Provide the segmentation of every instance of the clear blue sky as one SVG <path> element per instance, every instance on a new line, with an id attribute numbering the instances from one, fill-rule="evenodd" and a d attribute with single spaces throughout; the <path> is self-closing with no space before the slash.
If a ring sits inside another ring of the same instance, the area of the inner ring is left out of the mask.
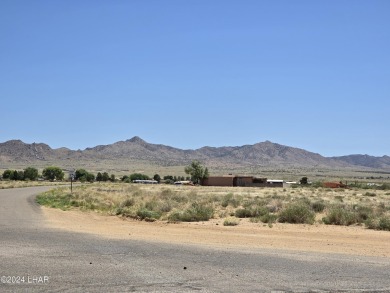
<path id="1" fill-rule="evenodd" d="M 55 148 L 63 146 L 78 149 L 125 140 L 137 135 L 149 142 L 190 149 L 207 145 L 216 146 L 252 144 L 267 140 L 316 152 L 326 156 L 353 154 L 390 155 L 390 1 L 358 0 L 310 1 L 182 0 L 82 1 L 40 1 L 0 0 L 0 142 L 18 138 L 26 142 L 44 142 Z"/>

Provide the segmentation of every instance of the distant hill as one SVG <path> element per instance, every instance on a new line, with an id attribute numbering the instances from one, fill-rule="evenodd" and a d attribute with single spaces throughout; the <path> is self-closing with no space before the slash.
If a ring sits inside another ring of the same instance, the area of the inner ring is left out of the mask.
<path id="1" fill-rule="evenodd" d="M 18 166 L 27 166 L 31 165 L 39 167 L 56 164 L 65 167 L 77 166 L 82 167 L 96 166 L 96 168 L 108 167 L 113 170 L 125 170 L 130 165 L 142 166 L 146 165 L 161 166 L 183 166 L 196 159 L 206 163 L 209 167 L 217 169 L 221 167 L 238 168 L 262 167 L 277 168 L 315 168 L 338 169 L 359 167 L 390 170 L 390 156 L 376 157 L 364 155 L 354 155 L 328 158 L 312 152 L 297 148 L 282 145 L 268 141 L 262 142 L 252 145 L 221 147 L 211 147 L 207 146 L 194 150 L 185 150 L 159 144 L 151 144 L 138 137 L 134 137 L 131 139 L 107 145 L 101 145 L 77 151 L 66 148 L 53 149 L 46 144 L 40 143 L 27 144 L 19 140 L 12 140 L 0 144 L 0 169 L 11 168 Z"/>
<path id="2" fill-rule="evenodd" d="M 344 162 L 348 164 L 357 166 L 361 166 L 378 169 L 389 169 L 390 167 L 390 157 L 385 155 L 386 156 L 378 157 L 366 155 L 361 155 L 357 154 L 355 155 L 342 156 L 338 157 L 333 157 L 333 159 L 338 161 L 340 162 Z"/>

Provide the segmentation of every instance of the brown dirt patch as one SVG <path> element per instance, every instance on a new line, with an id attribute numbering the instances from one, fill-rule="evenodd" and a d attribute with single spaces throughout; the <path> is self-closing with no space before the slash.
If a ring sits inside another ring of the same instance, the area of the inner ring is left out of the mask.
<path id="1" fill-rule="evenodd" d="M 89 212 L 83 212 L 75 210 L 67 211 L 43 207 L 42 208 L 48 226 L 69 231 L 87 233 L 114 239 L 144 240 L 148 241 L 181 244 L 201 245 L 211 247 L 235 249 L 239 250 L 269 248 L 289 250 L 360 255 L 390 257 L 390 232 L 369 230 L 362 227 L 347 227 L 320 225 L 310 225 L 274 224 L 271 229 L 268 225 L 251 223 L 246 220 L 241 220 L 239 226 L 223 226 L 223 219 L 213 220 L 206 222 L 170 224 L 163 222 L 155 222 L 151 223 L 119 218 L 115 216 L 107 216 Z"/>

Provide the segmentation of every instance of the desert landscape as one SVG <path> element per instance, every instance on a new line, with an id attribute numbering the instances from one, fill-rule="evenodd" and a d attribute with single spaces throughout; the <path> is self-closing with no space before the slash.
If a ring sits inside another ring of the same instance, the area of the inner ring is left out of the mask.
<path id="1" fill-rule="evenodd" d="M 390 292 L 390 140 L 389 135 L 390 1 L 379 0 L 363 1 L 220 1 L 22 1 L 0 1 L 0 19 L 2 36 L 0 78 L 1 121 L 0 144 L 0 292 L 200 292 Z"/>
<path id="2" fill-rule="evenodd" d="M 389 202 L 390 192 L 386 190 L 334 189 L 320 187 L 276 188 L 178 186 L 137 184 L 108 184 L 96 183 L 75 188 L 71 195 L 68 187 L 62 187 L 38 196 L 37 201 L 45 206 L 43 209 L 48 225 L 61 229 L 94 234 L 109 238 L 146 240 L 157 242 L 203 245 L 216 248 L 223 247 L 237 250 L 259 248 L 269 248 L 330 253 L 338 253 L 390 257 L 390 209 Z"/>
<path id="3" fill-rule="evenodd" d="M 356 155 L 328 158 L 304 150 L 267 142 L 244 146 L 215 148 L 205 147 L 195 150 L 182 150 L 167 146 L 148 143 L 137 136 L 129 140 L 108 145 L 89 148 L 83 151 L 74 151 L 63 148 L 54 150 L 44 144 L 26 144 L 20 141 L 10 141 L 0 144 L 0 156 L 3 168 L 25 168 L 33 165 L 42 170 L 45 166 L 57 164 L 64 180 L 39 181 L 31 180 L 24 181 L 6 180 L 0 181 L 0 188 L 14 188 L 32 186 L 69 184 L 69 172 L 75 166 L 89 170 L 77 169 L 91 175 L 94 182 L 96 173 L 112 171 L 112 182 L 101 182 L 77 184 L 70 193 L 69 186 L 56 188 L 37 197 L 37 202 L 42 205 L 48 224 L 61 229 L 90 233 L 106 237 L 216 246 L 226 246 L 236 249 L 262 247 L 297 250 L 382 256 L 389 257 L 390 218 L 389 161 L 387 156 L 379 157 Z M 210 175 L 241 174 L 300 182 L 303 175 L 311 181 L 307 185 L 289 184 L 287 188 L 189 186 L 166 184 L 134 184 L 128 177 L 133 172 L 152 179 L 153 174 L 185 176 L 185 165 L 195 159 L 201 161 L 209 168 Z M 324 181 L 345 182 L 345 188 L 331 188 L 322 186 Z"/>

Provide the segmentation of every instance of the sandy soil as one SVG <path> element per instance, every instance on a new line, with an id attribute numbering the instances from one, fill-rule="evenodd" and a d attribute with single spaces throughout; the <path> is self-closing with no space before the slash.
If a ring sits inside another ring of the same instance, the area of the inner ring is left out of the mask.
<path id="1" fill-rule="evenodd" d="M 369 230 L 359 227 L 347 227 L 320 225 L 310 225 L 274 224 L 271 229 L 268 225 L 251 223 L 243 219 L 238 226 L 223 226 L 223 219 L 194 223 L 183 223 L 175 224 L 163 222 L 155 222 L 151 223 L 119 218 L 115 216 L 106 216 L 91 212 L 71 211 L 65 211 L 49 208 L 41 207 L 46 218 L 47 225 L 51 227 L 75 232 L 88 233 L 114 239 L 131 239 L 170 243 L 198 245 L 219 248 L 227 248 L 237 250 L 271 248 L 289 250 L 360 255 L 390 257 L 390 232 Z"/>

